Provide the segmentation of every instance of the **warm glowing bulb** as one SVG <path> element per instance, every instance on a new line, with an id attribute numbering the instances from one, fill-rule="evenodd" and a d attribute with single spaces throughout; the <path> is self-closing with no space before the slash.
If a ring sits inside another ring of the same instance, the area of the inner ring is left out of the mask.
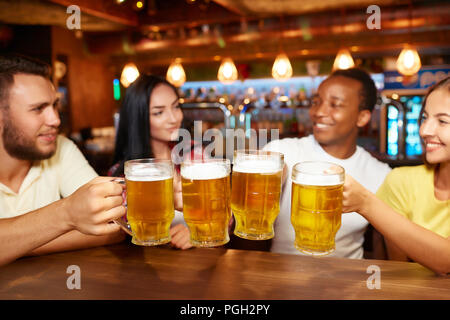
<path id="1" fill-rule="evenodd" d="M 139 9 L 140 9 L 144 6 L 143 5 L 142 1 L 137 1 L 136 3 L 136 7 Z"/>
<path id="2" fill-rule="evenodd" d="M 416 74 L 420 70 L 421 66 L 421 61 L 418 52 L 414 48 L 407 46 L 401 52 L 397 60 L 397 69 L 400 73 L 404 75 L 409 76 Z"/>
<path id="3" fill-rule="evenodd" d="M 286 61 L 280 61 L 278 65 L 278 73 L 283 76 L 286 75 L 287 71 L 287 66 L 285 62 Z"/>
<path id="4" fill-rule="evenodd" d="M 226 78 L 231 78 L 233 70 L 232 65 L 229 63 L 225 63 L 224 66 L 223 70 L 223 74 L 225 77 Z"/>
<path id="5" fill-rule="evenodd" d="M 333 66 L 333 70 L 341 69 L 343 70 L 351 68 L 355 66 L 354 61 L 350 53 L 347 49 L 340 49 L 338 53 L 334 62 Z"/>
<path id="6" fill-rule="evenodd" d="M 414 55 L 412 51 L 411 50 L 407 50 L 405 53 L 405 57 L 404 62 L 405 67 L 409 69 L 414 65 Z"/>
<path id="7" fill-rule="evenodd" d="M 139 77 L 139 72 L 135 64 L 133 63 L 129 63 L 125 65 L 121 75 L 120 81 L 124 87 L 127 87 Z"/>
<path id="8" fill-rule="evenodd" d="M 275 61 L 272 68 L 272 77 L 278 80 L 284 80 L 288 79 L 292 76 L 293 72 L 293 71 L 292 67 L 288 58 L 285 54 L 279 54 L 275 60 Z"/>
<path id="9" fill-rule="evenodd" d="M 166 79 L 175 86 L 178 87 L 182 86 L 186 80 L 186 75 L 183 67 L 180 62 L 176 59 L 169 67 L 166 75 Z"/>
<path id="10" fill-rule="evenodd" d="M 238 79 L 238 74 L 237 69 L 234 63 L 231 58 L 225 58 L 222 62 L 219 68 L 218 73 L 218 80 L 225 84 L 228 84 L 233 82 Z"/>
<path id="11" fill-rule="evenodd" d="M 173 73 L 172 71 L 172 76 L 175 81 L 179 81 L 180 80 L 182 76 L 181 77 L 182 72 L 181 72 L 180 68 L 174 68 Z"/>
<path id="12" fill-rule="evenodd" d="M 341 55 L 338 63 L 340 68 L 343 69 L 348 69 L 350 67 L 351 63 L 350 59 L 347 56 L 343 55 L 342 56 Z"/>

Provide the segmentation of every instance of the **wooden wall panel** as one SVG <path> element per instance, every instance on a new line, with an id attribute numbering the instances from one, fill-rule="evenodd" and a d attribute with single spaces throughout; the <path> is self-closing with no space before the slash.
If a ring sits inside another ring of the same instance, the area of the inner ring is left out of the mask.
<path id="1" fill-rule="evenodd" d="M 117 104 L 113 98 L 113 80 L 114 76 L 110 67 L 110 63 L 108 57 L 90 55 L 83 50 L 83 40 L 75 37 L 74 32 L 63 28 L 52 27 L 52 54 L 54 60 L 59 55 L 63 55 L 67 56 L 68 88 L 70 112 L 70 121 L 72 132 L 88 127 L 94 128 L 113 125 L 113 114 L 117 108 Z"/>

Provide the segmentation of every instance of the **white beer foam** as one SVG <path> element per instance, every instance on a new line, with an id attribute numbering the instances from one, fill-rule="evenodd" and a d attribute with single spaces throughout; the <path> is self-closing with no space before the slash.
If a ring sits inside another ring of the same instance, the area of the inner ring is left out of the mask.
<path id="1" fill-rule="evenodd" d="M 191 180 L 200 180 L 219 179 L 228 176 L 228 172 L 226 168 L 222 164 L 214 163 L 197 163 L 181 167 L 181 175 L 185 178 Z"/>
<path id="2" fill-rule="evenodd" d="M 343 183 L 339 175 L 330 175 L 324 176 L 318 175 L 314 175 L 302 173 L 297 173 L 295 179 L 293 179 L 293 182 L 297 184 L 316 186 L 327 186 L 342 185 Z"/>
<path id="3" fill-rule="evenodd" d="M 267 160 L 245 160 L 239 162 L 233 166 L 233 171 L 245 173 L 265 173 L 263 174 L 276 173 L 281 171 L 279 164 L 275 161 Z"/>
<path id="4" fill-rule="evenodd" d="M 165 176 L 126 176 L 126 180 L 135 181 L 143 181 L 147 182 L 152 181 L 160 181 L 170 179 L 173 177 L 169 175 Z"/>
<path id="5" fill-rule="evenodd" d="M 166 170 L 162 170 L 145 164 L 137 164 L 127 169 L 126 176 L 126 180 L 139 181 L 159 181 L 169 179 L 173 177 Z"/>

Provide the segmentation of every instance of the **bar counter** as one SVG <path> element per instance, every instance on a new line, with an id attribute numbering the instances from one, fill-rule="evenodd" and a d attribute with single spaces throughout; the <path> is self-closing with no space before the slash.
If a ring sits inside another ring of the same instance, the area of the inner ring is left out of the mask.
<path id="1" fill-rule="evenodd" d="M 260 251 L 252 251 L 215 248 L 195 248 L 184 251 L 173 249 L 168 246 L 156 247 L 141 247 L 126 243 L 122 244 L 21 259 L 0 268 L 0 299 L 114 299 L 160 299 L 183 300 L 223 299 L 230 300 L 241 299 L 252 300 L 343 299 L 450 299 L 450 276 L 436 276 L 432 271 L 416 263 L 376 260 L 357 260 L 329 257 L 315 257 L 279 254 Z M 69 289 L 68 283 L 73 273 L 69 267 L 74 265 L 79 267 L 80 288 Z M 378 266 L 380 271 L 380 288 L 369 289 L 368 280 L 374 274 L 371 266 Z"/>

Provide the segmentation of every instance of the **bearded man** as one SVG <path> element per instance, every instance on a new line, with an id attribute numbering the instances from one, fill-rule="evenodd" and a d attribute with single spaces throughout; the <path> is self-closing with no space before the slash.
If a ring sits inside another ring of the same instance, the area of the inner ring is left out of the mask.
<path id="1" fill-rule="evenodd" d="M 124 239 L 124 235 L 120 230 L 119 226 L 111 222 L 125 213 L 121 195 L 124 187 L 108 178 L 98 176 L 72 141 L 58 134 L 60 122 L 56 90 L 50 80 L 50 69 L 48 65 L 28 57 L 17 55 L 0 55 L 0 265 L 10 262 L 21 256 L 43 254 L 59 251 L 79 249 L 119 242 Z"/>

